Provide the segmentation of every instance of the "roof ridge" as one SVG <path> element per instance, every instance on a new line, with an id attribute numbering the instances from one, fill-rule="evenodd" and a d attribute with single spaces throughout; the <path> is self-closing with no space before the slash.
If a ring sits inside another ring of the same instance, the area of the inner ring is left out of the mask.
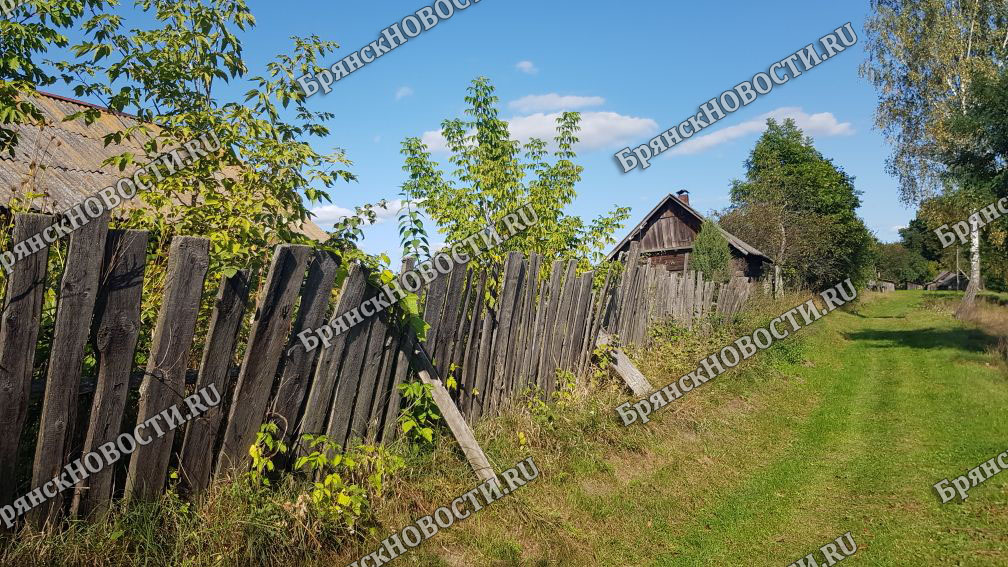
<path id="1" fill-rule="evenodd" d="M 39 95 L 58 100 L 87 107 L 111 114 L 136 120 L 140 122 L 145 122 L 137 116 L 127 113 L 110 109 L 106 107 L 85 101 L 40 90 L 34 91 Z"/>

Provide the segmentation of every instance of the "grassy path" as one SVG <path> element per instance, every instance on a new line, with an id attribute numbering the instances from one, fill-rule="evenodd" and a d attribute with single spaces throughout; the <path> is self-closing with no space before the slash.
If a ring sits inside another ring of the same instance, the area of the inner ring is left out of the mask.
<path id="1" fill-rule="evenodd" d="M 504 509 L 455 534 L 453 544 L 475 545 L 483 559 L 473 564 L 648 565 L 787 565 L 850 530 L 860 549 L 844 565 L 1008 565 L 1008 471 L 971 490 L 966 503 L 940 505 L 931 486 L 938 480 L 963 473 L 1008 448 L 1008 380 L 987 349 L 988 336 L 965 328 L 946 314 L 920 309 L 921 292 L 898 292 L 869 303 L 857 314 L 836 311 L 806 331 L 810 336 L 805 364 L 785 369 L 789 377 L 740 387 L 730 373 L 694 393 L 703 407 L 700 418 L 684 419 L 672 411 L 643 427 L 654 428 L 654 442 L 642 456 L 609 451 L 602 466 L 552 479 L 549 472 L 525 496 L 522 526 L 503 531 L 500 526 L 513 519 Z M 547 529 L 528 527 L 537 515 L 549 519 Z"/>
<path id="2" fill-rule="evenodd" d="M 859 316 L 840 312 L 828 317 L 812 341 L 809 357 L 815 367 L 800 370 L 806 384 L 776 409 L 789 412 L 794 402 L 815 404 L 809 416 L 796 425 L 793 441 L 778 451 L 767 465 L 754 470 L 742 484 L 726 488 L 715 506 L 707 507 L 699 521 L 675 536 L 684 545 L 654 563 L 664 565 L 744 564 L 747 558 L 773 558 L 765 564 L 786 564 L 850 529 L 861 549 L 857 562 L 873 565 L 1002 565 L 1008 562 L 1008 524 L 1006 511 L 1008 476 L 999 476 L 978 487 L 965 505 L 940 505 L 929 487 L 941 478 L 962 472 L 1008 448 L 1008 384 L 984 353 L 983 335 L 962 329 L 947 317 L 913 309 L 921 294 L 895 294 L 868 306 Z M 706 529 L 713 520 L 718 522 L 718 530 Z M 759 418 L 749 425 L 762 428 Z"/>

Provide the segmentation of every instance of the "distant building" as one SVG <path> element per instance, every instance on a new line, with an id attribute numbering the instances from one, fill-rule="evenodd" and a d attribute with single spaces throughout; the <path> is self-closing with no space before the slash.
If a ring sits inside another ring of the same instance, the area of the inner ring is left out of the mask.
<path id="1" fill-rule="evenodd" d="M 628 250 L 631 242 L 639 242 L 641 255 L 650 265 L 664 265 L 668 271 L 682 272 L 690 269 L 690 258 L 693 248 L 693 241 L 700 230 L 704 217 L 689 205 L 689 191 L 682 190 L 675 195 L 669 194 L 652 209 L 608 255 L 607 260 L 618 259 L 620 254 Z M 720 229 L 728 242 L 733 257 L 734 275 L 756 280 L 766 275 L 773 261 L 757 249 L 726 231 Z"/>
<path id="2" fill-rule="evenodd" d="M 873 291 L 883 292 L 891 292 L 896 290 L 896 283 L 892 281 L 879 279 L 881 280 L 868 280 L 868 288 Z"/>
<path id="3" fill-rule="evenodd" d="M 926 290 L 957 290 L 962 291 L 966 289 L 969 283 L 969 277 L 960 269 L 958 279 L 955 271 L 943 271 L 939 273 L 937 277 L 926 285 Z"/>

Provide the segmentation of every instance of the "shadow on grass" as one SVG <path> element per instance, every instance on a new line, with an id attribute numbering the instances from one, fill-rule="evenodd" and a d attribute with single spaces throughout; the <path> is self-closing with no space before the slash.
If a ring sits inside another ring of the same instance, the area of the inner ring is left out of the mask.
<path id="1" fill-rule="evenodd" d="M 913 330 L 863 330 L 844 333 L 845 338 L 852 340 L 868 342 L 872 346 L 878 348 L 905 348 L 926 349 L 943 348 L 956 349 L 973 353 L 982 353 L 986 352 L 997 343 L 997 338 L 978 329 L 917 329 Z"/>

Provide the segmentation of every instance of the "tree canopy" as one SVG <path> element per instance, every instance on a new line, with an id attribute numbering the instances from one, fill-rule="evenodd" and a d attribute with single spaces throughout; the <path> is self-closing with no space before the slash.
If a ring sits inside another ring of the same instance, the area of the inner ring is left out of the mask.
<path id="1" fill-rule="evenodd" d="M 871 235 L 855 211 L 860 205 L 860 192 L 854 188 L 854 179 L 815 149 L 812 142 L 790 118 L 781 123 L 768 118 L 766 130 L 756 143 L 745 164 L 746 178 L 732 182 L 730 207 L 721 216 L 721 223 L 728 230 L 772 256 L 790 285 L 812 289 L 824 289 L 847 277 L 862 283 L 867 277 L 871 259 Z"/>
<path id="2" fill-rule="evenodd" d="M 458 243 L 525 204 L 531 204 L 539 219 L 537 224 L 494 251 L 488 259 L 497 261 L 508 251 L 534 252 L 544 255 L 546 261 L 562 258 L 578 258 L 584 268 L 601 260 L 605 249 L 615 242 L 614 233 L 629 216 L 629 207 L 617 207 L 587 223 L 579 217 L 563 212 L 573 201 L 583 168 L 574 163 L 580 114 L 566 111 L 557 120 L 552 147 L 545 141 L 533 138 L 523 144 L 511 138 L 507 123 L 499 118 L 495 90 L 489 79 L 480 76 L 468 87 L 466 118 L 445 119 L 441 130 L 449 155 L 450 170 L 444 171 L 432 158 L 431 150 L 418 138 L 407 138 L 401 146 L 406 159 L 404 168 L 408 177 L 403 189 L 406 201 L 417 204 L 435 223 L 449 245 Z M 426 233 L 414 220 L 402 221 L 404 252 L 415 254 Z"/>

